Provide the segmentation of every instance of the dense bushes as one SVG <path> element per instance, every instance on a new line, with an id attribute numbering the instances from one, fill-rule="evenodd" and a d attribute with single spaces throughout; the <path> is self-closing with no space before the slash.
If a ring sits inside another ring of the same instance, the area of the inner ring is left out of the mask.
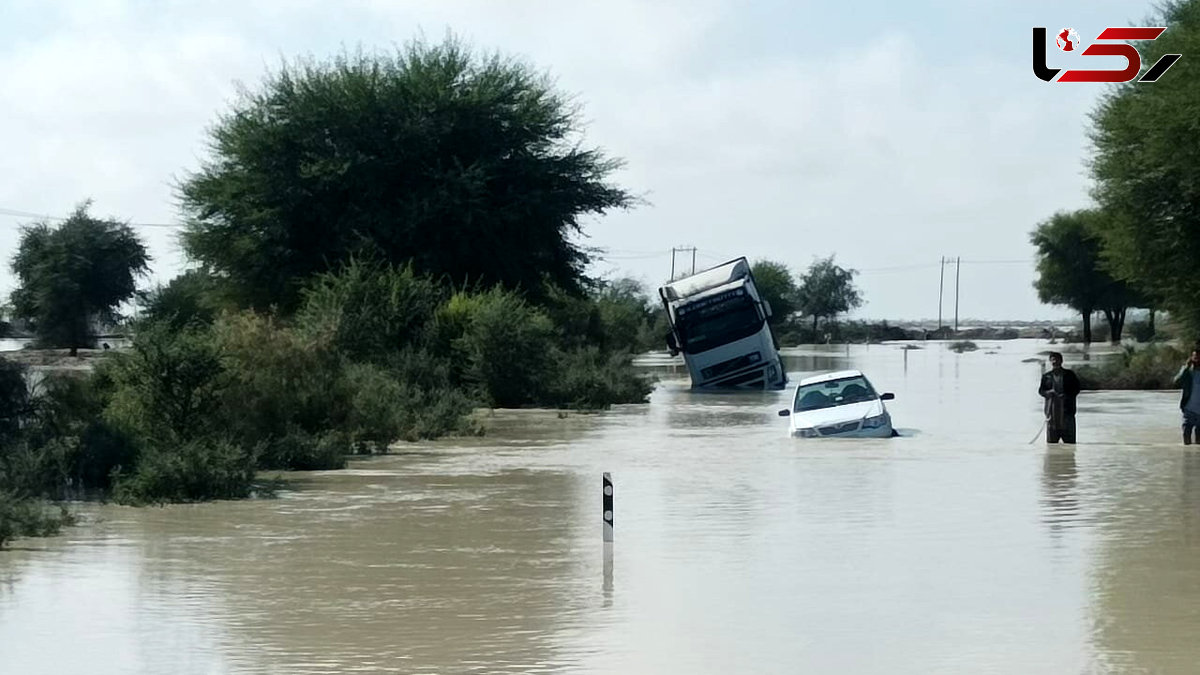
<path id="1" fill-rule="evenodd" d="M 1171 389 L 1176 388 L 1172 380 L 1187 359 L 1187 353 L 1176 347 L 1167 344 L 1153 343 L 1139 349 L 1128 346 L 1113 360 L 1098 366 L 1081 366 L 1076 371 L 1083 389 Z"/>
<path id="2" fill-rule="evenodd" d="M 127 474 L 118 473 L 113 495 L 118 502 L 129 504 L 202 501 L 216 499 L 235 499 L 249 496 L 255 475 L 257 448 L 238 445 L 216 435 L 173 444 L 143 443 L 136 466 Z"/>
<path id="3" fill-rule="evenodd" d="M 61 373 L 43 379 L 32 396 L 20 368 L 0 361 L 0 459 L 0 515 L 8 514 L 0 534 L 51 531 L 57 522 L 38 498 L 65 499 L 97 493 L 131 505 L 245 497 L 254 493 L 257 469 L 340 469 L 350 453 L 386 452 L 391 442 L 479 432 L 471 413 L 476 406 L 545 406 L 595 409 L 618 403 L 645 401 L 651 383 L 630 366 L 631 354 L 651 317 L 644 301 L 628 288 L 601 287 L 591 299 L 550 290 L 542 306 L 504 289 L 449 291 L 408 269 L 354 260 L 338 274 L 321 275 L 303 294 L 304 303 L 292 317 L 244 311 L 209 316 L 202 308 L 214 306 L 192 294 L 203 285 L 195 279 L 157 297 L 158 308 L 138 324 L 132 347 L 101 362 L 92 373 Z"/>
<path id="4" fill-rule="evenodd" d="M 59 532 L 62 526 L 73 522 L 73 517 L 65 508 L 60 506 L 55 510 L 42 501 L 29 498 L 11 490 L 0 488 L 0 548 L 4 547 L 9 541 L 17 537 L 51 536 Z"/>
<path id="5" fill-rule="evenodd" d="M 0 357 L 0 548 L 17 536 L 42 536 L 56 533 L 60 526 L 70 520 L 70 514 L 61 508 L 56 515 L 46 503 L 40 489 L 40 472 L 46 461 L 29 443 L 29 428 L 36 423 L 37 401 L 26 384 L 24 368 Z"/>
<path id="6" fill-rule="evenodd" d="M 546 315 L 511 293 L 496 289 L 473 297 L 463 303 L 462 334 L 453 339 L 452 348 L 455 358 L 463 363 L 463 382 L 493 407 L 517 407 L 538 402 L 547 381 L 552 377 L 554 334 L 554 326 Z"/>
<path id="7" fill-rule="evenodd" d="M 295 320 L 305 337 L 330 346 L 340 355 L 351 360 L 374 361 L 385 360 L 400 347 L 420 343 L 426 325 L 445 298 L 445 290 L 428 278 L 415 275 L 410 266 L 395 268 L 378 263 L 353 259 L 336 274 L 328 273 L 320 275 L 303 293 L 304 302 Z"/>
<path id="8" fill-rule="evenodd" d="M 556 375 L 548 384 L 545 396 L 547 403 L 562 408 L 597 409 L 604 408 L 614 402 L 640 403 L 644 401 L 652 387 L 649 381 L 628 367 L 628 355 L 623 353 L 605 353 L 596 347 L 586 347 L 567 352 L 556 353 L 555 371 Z"/>

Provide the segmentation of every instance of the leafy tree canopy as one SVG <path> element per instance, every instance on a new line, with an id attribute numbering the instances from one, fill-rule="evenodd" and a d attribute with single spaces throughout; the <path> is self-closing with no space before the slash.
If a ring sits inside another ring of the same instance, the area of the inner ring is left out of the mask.
<path id="1" fill-rule="evenodd" d="M 751 267 L 756 287 L 762 296 L 770 305 L 772 312 L 769 322 L 773 327 L 781 324 L 800 308 L 799 289 L 789 268 L 783 263 L 767 260 L 758 260 Z"/>
<path id="2" fill-rule="evenodd" d="M 18 251 L 12 260 L 12 269 L 19 279 L 19 287 L 11 294 L 15 315 L 29 321 L 42 343 L 51 346 L 70 347 L 73 355 L 78 347 L 88 345 L 93 321 L 113 322 L 119 319 L 116 308 L 135 294 L 137 278 L 146 272 L 149 256 L 139 238 L 127 224 L 95 218 L 88 214 L 89 202 L 84 202 L 57 228 L 43 222 L 23 228 Z"/>
<path id="3" fill-rule="evenodd" d="M 1038 225 L 1031 235 L 1031 241 L 1037 250 L 1037 278 L 1034 285 L 1042 302 L 1069 306 L 1081 313 L 1084 325 L 1084 342 L 1091 342 L 1091 313 L 1103 310 L 1108 317 L 1114 341 L 1118 341 L 1126 307 L 1145 304 L 1143 298 L 1127 283 L 1111 275 L 1103 258 L 1100 233 L 1110 226 L 1111 217 L 1103 212 L 1091 208 L 1070 212 L 1060 212 Z"/>
<path id="4" fill-rule="evenodd" d="M 412 264 L 414 272 L 460 284 L 478 284 L 537 292 L 547 282 L 581 293 L 589 253 L 571 239 L 581 233 L 581 216 L 632 205 L 631 195 L 606 181 L 620 162 L 580 145 L 578 109 L 546 77 L 524 64 L 497 56 L 477 56 L 452 37 L 438 46 L 417 42 L 391 55 L 344 54 L 329 61 L 298 60 L 269 75 L 257 91 L 247 91 L 211 131 L 211 160 L 179 186 L 189 224 L 183 239 L 187 253 L 230 284 L 244 305 L 295 308 L 304 283 L 366 249 L 390 263 Z"/>
<path id="5" fill-rule="evenodd" d="M 804 314 L 812 317 L 814 332 L 819 318 L 828 318 L 861 306 L 863 302 L 860 292 L 852 281 L 857 270 L 843 268 L 835 264 L 833 255 L 828 258 L 815 261 L 801 278 L 799 292 L 799 306 Z"/>
<path id="6" fill-rule="evenodd" d="M 1103 228 L 1106 253 L 1117 276 L 1133 282 L 1141 290 L 1164 301 L 1165 306 L 1194 328 L 1200 328 L 1200 275 L 1196 274 L 1197 253 L 1200 249 L 1200 100 L 1200 88 L 1194 86 L 1200 76 L 1200 6 L 1200 0 L 1167 3 L 1153 25 L 1167 25 L 1166 32 L 1156 40 L 1133 43 L 1141 50 L 1144 70 L 1166 52 L 1185 55 L 1159 80 L 1151 84 L 1135 82 L 1114 87 L 1093 112 L 1091 137 L 1096 149 L 1091 167 L 1095 183 L 1094 195 L 1104 210 L 1114 215 Z"/>

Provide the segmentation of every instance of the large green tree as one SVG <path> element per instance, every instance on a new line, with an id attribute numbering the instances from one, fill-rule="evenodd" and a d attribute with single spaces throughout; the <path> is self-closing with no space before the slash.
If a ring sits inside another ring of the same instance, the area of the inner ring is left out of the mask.
<path id="1" fill-rule="evenodd" d="M 828 258 L 815 261 L 801 277 L 799 289 L 799 306 L 802 313 L 812 318 L 813 323 L 814 341 L 819 318 L 830 318 L 860 306 L 864 303 L 860 292 L 854 284 L 853 279 L 857 271 L 840 267 L 834 261 L 834 255 Z"/>
<path id="2" fill-rule="evenodd" d="M 1104 229 L 1105 252 L 1116 275 L 1129 280 L 1150 296 L 1162 300 L 1163 306 L 1194 330 L 1200 330 L 1200 275 L 1196 274 L 1200 257 L 1200 121 L 1200 59 L 1200 0 L 1167 3 L 1153 25 L 1168 26 L 1158 40 L 1134 42 L 1141 52 L 1144 71 L 1165 54 L 1184 54 L 1156 83 L 1132 83 L 1116 86 L 1106 95 L 1092 115 L 1095 156 L 1091 165 L 1095 184 L 1094 197 L 1113 216 Z"/>
<path id="3" fill-rule="evenodd" d="M 30 322 L 41 343 L 50 346 L 69 347 L 74 357 L 78 348 L 89 344 L 94 321 L 111 322 L 118 318 L 117 307 L 135 294 L 137 278 L 146 272 L 149 256 L 140 239 L 127 224 L 93 217 L 88 214 L 88 202 L 79 206 L 70 217 L 57 227 L 41 222 L 23 228 L 18 251 L 12 260 L 12 269 L 19 279 L 18 288 L 11 294 L 15 315 Z"/>
<path id="4" fill-rule="evenodd" d="M 800 308 L 800 291 L 792 274 L 785 263 L 767 260 L 758 260 L 751 267 L 756 287 L 760 294 L 769 304 L 773 313 L 768 320 L 772 327 L 777 327 Z"/>
<path id="5" fill-rule="evenodd" d="M 1110 338 L 1113 344 L 1120 343 L 1127 307 L 1145 304 L 1139 294 L 1127 283 L 1110 274 L 1103 258 L 1100 234 L 1109 226 L 1109 215 L 1096 209 L 1084 209 L 1071 212 L 1060 212 L 1038 225 L 1031 235 L 1031 241 L 1036 248 L 1038 278 L 1033 282 L 1040 300 L 1045 303 L 1065 305 L 1079 312 L 1083 323 L 1085 345 L 1092 341 L 1091 318 L 1096 311 L 1104 312 L 1110 329 Z"/>
<path id="6" fill-rule="evenodd" d="M 574 239 L 581 233 L 581 217 L 631 205 L 632 196 L 607 181 L 620 162 L 581 145 L 578 109 L 567 96 L 555 90 L 550 79 L 527 65 L 495 55 L 481 57 L 453 38 L 434 46 L 419 41 L 392 54 L 344 54 L 328 61 L 298 60 L 269 75 L 256 91 L 247 91 L 211 131 L 211 160 L 180 184 L 182 204 L 190 220 L 183 239 L 187 253 L 229 283 L 244 305 L 294 308 L 304 282 L 361 252 L 458 284 L 496 285 L 536 293 L 546 282 L 580 293 L 589 252 Z"/>

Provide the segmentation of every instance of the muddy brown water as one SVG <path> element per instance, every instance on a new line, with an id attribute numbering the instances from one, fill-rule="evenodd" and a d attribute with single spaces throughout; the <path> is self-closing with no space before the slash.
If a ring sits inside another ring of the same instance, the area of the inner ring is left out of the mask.
<path id="1" fill-rule="evenodd" d="M 791 384 L 787 392 L 708 394 L 690 392 L 679 368 L 659 363 L 663 379 L 649 403 L 586 416 L 511 410 L 490 416 L 487 437 L 413 444 L 390 456 L 354 461 L 348 471 L 293 474 L 277 499 L 154 508 L 79 505 L 83 523 L 52 539 L 20 541 L 0 555 L 0 673 L 799 673 L 1194 673 L 1200 657 L 1200 453 L 1178 444 L 1176 392 L 1085 393 L 1079 402 L 1079 446 L 1029 444 L 1041 422 L 1035 356 L 1045 343 L 1009 340 L 957 355 L 935 342 L 906 354 L 893 344 L 790 351 Z M 789 440 L 784 419 L 776 416 L 799 377 L 817 370 L 862 367 L 879 389 L 897 394 L 889 409 L 906 436 L 887 440 Z M 604 470 L 615 482 L 615 542 L 607 550 L 601 540 L 600 485 Z"/>

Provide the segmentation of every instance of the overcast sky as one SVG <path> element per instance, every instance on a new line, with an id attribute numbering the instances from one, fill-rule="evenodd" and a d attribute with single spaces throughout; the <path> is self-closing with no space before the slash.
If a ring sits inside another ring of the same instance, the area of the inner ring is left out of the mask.
<path id="1" fill-rule="evenodd" d="M 1139 24 L 1153 7 L 1140 1 L 929 0 L 838 2 L 698 0 L 521 1 L 387 0 L 190 2 L 163 0 L 3 0 L 0 21 L 0 209 L 62 216 L 87 197 L 94 200 L 93 214 L 144 223 L 177 223 L 174 182 L 198 166 L 207 151 L 206 129 L 231 103 L 238 82 L 253 87 L 284 58 L 333 55 L 342 49 L 388 50 L 422 34 L 435 41 L 451 30 L 475 46 L 516 56 L 547 72 L 584 107 L 585 141 L 627 161 L 614 180 L 647 200 L 647 205 L 587 221 L 588 244 L 608 250 L 595 274 L 633 276 L 654 287 L 670 275 L 672 247 L 695 246 L 698 269 L 738 256 L 782 261 L 799 274 L 816 258 L 835 254 L 839 264 L 860 270 L 858 281 L 867 303 L 856 316 L 893 319 L 937 316 L 940 257 L 962 256 L 960 316 L 984 318 L 1059 318 L 1070 313 L 1036 301 L 1029 230 L 1055 211 L 1088 205 L 1087 118 L 1104 84 L 1045 84 L 1031 74 L 1031 27 L 1075 28 L 1086 45 L 1103 27 Z M 170 280 L 185 263 L 170 228 L 142 227 L 154 260 L 152 282 Z M 0 291 L 6 299 L 15 281 L 8 268 L 24 218 L 0 214 Z M 954 268 L 946 267 L 945 313 L 952 316 Z M 1050 47 L 1051 66 L 1071 66 L 1071 56 Z M 1093 58 L 1096 68 L 1120 65 Z M 676 260 L 690 270 L 691 253 Z"/>

